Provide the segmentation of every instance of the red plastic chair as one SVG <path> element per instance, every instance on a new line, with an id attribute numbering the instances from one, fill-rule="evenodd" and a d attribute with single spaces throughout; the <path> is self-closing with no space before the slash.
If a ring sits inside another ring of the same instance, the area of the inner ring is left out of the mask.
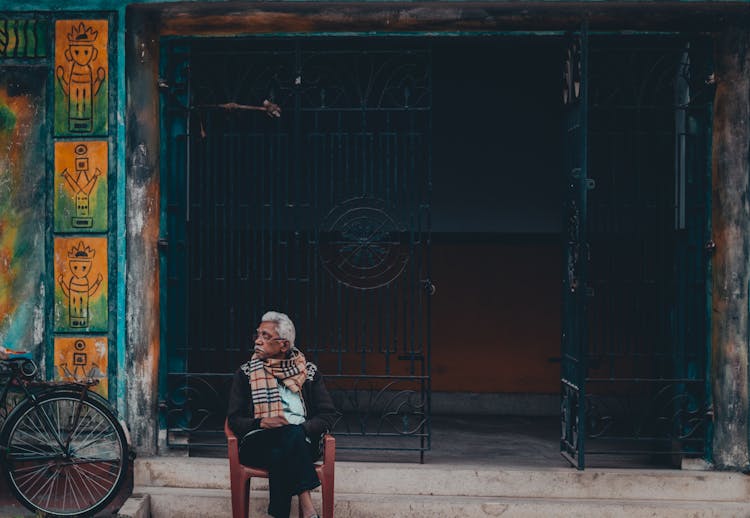
<path id="1" fill-rule="evenodd" d="M 250 482 L 252 477 L 268 478 L 268 471 L 264 469 L 245 466 L 240 463 L 238 439 L 229 427 L 228 420 L 225 420 L 225 432 L 228 442 L 228 451 L 230 470 L 231 493 L 233 518 L 247 518 L 249 510 Z M 335 438 L 327 433 L 324 437 L 323 461 L 316 463 L 316 471 L 321 483 L 322 501 L 322 518 L 333 518 L 334 500 L 335 445 Z M 300 506 L 299 515 L 302 518 L 302 511 Z"/>

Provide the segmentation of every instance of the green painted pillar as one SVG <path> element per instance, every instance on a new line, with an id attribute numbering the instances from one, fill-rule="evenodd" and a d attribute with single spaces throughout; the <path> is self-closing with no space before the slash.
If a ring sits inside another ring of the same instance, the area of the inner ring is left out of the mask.
<path id="1" fill-rule="evenodd" d="M 727 28 L 716 35 L 715 58 L 716 89 L 714 111 L 712 182 L 713 187 L 712 232 L 716 248 L 713 265 L 712 380 L 715 417 L 713 445 L 714 464 L 720 469 L 742 469 L 748 467 L 748 345 L 750 337 L 749 321 L 750 253 L 750 201 L 749 197 L 750 153 L 750 30 L 748 25 Z"/>

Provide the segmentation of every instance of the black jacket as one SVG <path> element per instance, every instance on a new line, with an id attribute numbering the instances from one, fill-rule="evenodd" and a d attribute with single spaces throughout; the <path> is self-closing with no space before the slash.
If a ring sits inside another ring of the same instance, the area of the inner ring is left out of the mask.
<path id="1" fill-rule="evenodd" d="M 338 416 L 332 400 L 326 388 L 321 375 L 313 364 L 308 364 L 308 377 L 302 387 L 302 395 L 307 413 L 305 422 L 301 424 L 313 444 L 317 444 L 322 434 L 332 429 Z M 249 379 L 242 369 L 238 369 L 234 376 L 228 403 L 228 418 L 229 426 L 236 435 L 241 439 L 250 431 L 260 428 L 260 419 L 254 416 L 252 397 Z M 312 379 L 308 379 L 313 372 Z"/>

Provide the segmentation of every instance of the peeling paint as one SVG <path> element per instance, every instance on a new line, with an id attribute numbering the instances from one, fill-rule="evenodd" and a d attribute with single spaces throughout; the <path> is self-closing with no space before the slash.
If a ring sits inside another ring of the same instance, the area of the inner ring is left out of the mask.
<path id="1" fill-rule="evenodd" d="M 44 281 L 40 281 L 39 286 L 39 295 L 38 302 L 35 307 L 34 310 L 33 342 L 35 346 L 41 346 L 44 340 L 45 322 L 44 312 L 45 302 L 45 285 Z"/>
<path id="2" fill-rule="evenodd" d="M 712 332 L 713 361 L 712 378 L 715 416 L 714 425 L 713 458 L 717 467 L 729 469 L 745 469 L 750 465 L 748 423 L 749 406 L 748 393 L 748 340 L 750 336 L 748 313 L 748 296 L 750 233 L 750 219 L 746 194 L 750 164 L 747 160 L 750 137 L 746 123 L 750 118 L 750 98 L 746 95 L 750 88 L 750 35 L 746 29 L 728 27 L 716 38 L 716 75 L 722 79 L 717 85 L 714 104 L 713 163 L 712 237 L 718 245 L 715 252 L 713 270 L 713 311 Z"/>
<path id="3" fill-rule="evenodd" d="M 0 108 L 5 113 L 3 126 L 0 130 L 0 147 L 7 152 L 0 155 L 0 342 L 13 349 L 32 349 L 42 343 L 44 334 L 44 319 L 38 316 L 45 303 L 44 294 L 37 287 L 45 272 L 43 243 L 45 215 L 39 208 L 44 199 L 45 153 L 41 131 L 44 121 L 43 112 L 37 107 L 44 104 L 43 98 L 45 78 L 43 71 L 11 69 L 0 66 Z M 28 84 L 28 90 L 22 95 L 9 95 L 9 82 Z"/>

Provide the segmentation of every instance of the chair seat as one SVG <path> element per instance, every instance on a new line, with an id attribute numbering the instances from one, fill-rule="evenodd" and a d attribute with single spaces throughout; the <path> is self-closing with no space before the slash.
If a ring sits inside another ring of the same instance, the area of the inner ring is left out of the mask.
<path id="1" fill-rule="evenodd" d="M 230 477 L 233 518 L 247 518 L 249 509 L 250 483 L 251 478 L 268 478 L 268 471 L 261 468 L 241 465 L 239 458 L 238 439 L 229 427 L 226 419 L 224 429 L 228 444 L 228 453 L 230 468 Z M 323 459 L 314 466 L 321 484 L 322 500 L 322 518 L 333 518 L 334 498 L 335 450 L 335 438 L 329 434 L 325 434 L 323 442 Z M 302 511 L 300 506 L 299 515 L 302 518 Z"/>

